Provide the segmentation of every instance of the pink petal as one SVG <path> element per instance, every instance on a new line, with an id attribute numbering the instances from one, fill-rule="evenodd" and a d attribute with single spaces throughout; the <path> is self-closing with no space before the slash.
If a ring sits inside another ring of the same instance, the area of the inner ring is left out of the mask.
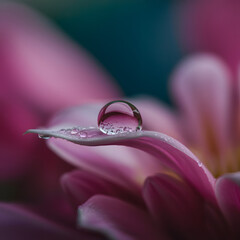
<path id="1" fill-rule="evenodd" d="M 76 171 L 64 174 L 61 179 L 62 186 L 64 191 L 68 196 L 73 204 L 77 207 L 86 201 L 94 195 L 99 194 L 109 195 L 118 198 L 128 201 L 139 204 L 140 194 L 137 198 L 125 189 L 120 186 L 109 181 L 101 177 L 85 171 L 74 170 Z"/>
<path id="2" fill-rule="evenodd" d="M 183 141 L 179 128 L 177 117 L 173 111 L 173 110 L 154 99 L 149 97 L 145 98 L 140 98 L 135 100 L 133 99 L 132 103 L 136 105 L 142 116 L 143 120 L 143 128 L 149 130 L 154 131 L 161 132 L 175 138 L 176 139 Z"/>
<path id="3" fill-rule="evenodd" d="M 0 217 L 1 239 L 18 240 L 33 240 L 31 239 L 40 240 L 59 240 L 72 239 L 76 240 L 81 238 L 84 239 L 100 239 L 96 237 L 92 234 L 88 234 L 83 232 L 72 230 L 56 224 L 30 212 L 14 205 L 1 203 L 0 206 Z"/>
<path id="4" fill-rule="evenodd" d="M 222 237 L 225 232 L 226 226 L 217 205 L 208 205 L 209 209 L 205 209 L 207 204 L 204 200 L 191 186 L 181 179 L 165 174 L 159 174 L 153 177 L 149 177 L 146 181 L 143 190 L 143 196 L 150 211 L 155 220 L 167 230 L 173 239 L 177 238 L 186 239 L 203 239 L 211 234 L 208 228 L 206 230 L 206 222 L 211 218 L 211 230 L 216 230 L 212 236 L 218 237 L 216 236 Z M 218 214 L 212 213 L 213 209 Z"/>
<path id="5" fill-rule="evenodd" d="M 88 200 L 88 201 L 79 208 L 79 225 L 91 229 L 96 230 L 100 230 L 115 239 L 128 240 L 132 240 L 139 239 L 137 240 L 156 239 L 167 239 L 159 234 L 157 230 L 152 223 L 150 217 L 143 211 L 129 204 L 117 199 L 105 196 L 97 195 Z"/>
<path id="6" fill-rule="evenodd" d="M 102 99 L 111 98 L 118 95 L 118 91 L 112 83 L 110 78 L 86 52 L 75 44 L 60 32 L 45 19 L 26 7 L 16 4 L 4 4 L 0 9 L 0 62 L 1 66 L 0 77 L 3 81 L 1 87 L 0 94 L 23 99 L 31 105 L 35 104 L 39 108 L 52 111 L 57 109 L 93 99 Z"/>
<path id="7" fill-rule="evenodd" d="M 217 180 L 216 183 L 216 188 L 215 190 L 218 202 L 223 212 L 236 232 L 240 233 L 239 229 L 240 215 L 240 172 L 235 172 L 237 173 L 228 174 L 224 175 Z"/>
<path id="8" fill-rule="evenodd" d="M 65 159 L 72 158 L 74 157 L 76 162 L 82 162 L 84 152 L 82 148 L 70 143 L 71 142 L 88 146 L 113 145 L 123 145 L 139 149 L 155 156 L 159 163 L 169 168 L 184 178 L 188 182 L 207 199 L 212 202 L 216 202 L 213 191 L 215 180 L 208 170 L 205 167 L 190 151 L 179 142 L 168 136 L 160 133 L 148 131 L 140 131 L 136 132 L 119 134 L 111 136 L 112 135 L 105 135 L 97 129 L 86 129 L 88 137 L 81 137 L 76 135 L 72 135 L 68 133 L 55 130 L 38 130 L 30 130 L 27 132 L 37 133 L 44 136 L 50 136 L 64 139 L 70 141 L 69 143 L 60 139 L 51 139 L 50 142 L 51 147 L 60 146 L 57 150 L 59 154 L 65 157 Z M 102 165 L 104 165 L 108 171 L 113 171 L 112 174 L 118 177 L 119 173 L 114 169 L 111 168 L 111 158 L 116 154 L 121 154 L 111 151 L 109 157 L 109 161 L 99 158 L 93 154 L 93 164 L 99 164 L 102 160 Z M 143 166 L 147 167 L 147 159 L 144 158 L 139 160 Z M 91 160 L 90 156 L 87 157 Z M 120 157 L 125 157 L 120 155 Z"/>
<path id="9" fill-rule="evenodd" d="M 209 155 L 213 158 L 219 158 L 227 151 L 231 140 L 231 110 L 231 88 L 230 75 L 228 69 L 222 61 L 216 57 L 211 55 L 204 54 L 191 57 L 185 61 L 179 66 L 174 75 L 172 84 L 173 94 L 182 111 L 182 123 L 185 128 L 186 136 L 190 145 L 195 148 L 200 146 L 201 150 Z"/>
<path id="10" fill-rule="evenodd" d="M 240 17 L 239 12 L 240 6 L 240 2 L 235 0 L 199 0 L 197 1 L 185 1 L 183 5 L 180 9 L 180 20 L 179 18 L 181 35 L 185 49 L 193 51 L 206 51 L 218 54 L 228 61 L 235 73 L 236 73 L 240 58 L 240 31 L 239 27 Z"/>

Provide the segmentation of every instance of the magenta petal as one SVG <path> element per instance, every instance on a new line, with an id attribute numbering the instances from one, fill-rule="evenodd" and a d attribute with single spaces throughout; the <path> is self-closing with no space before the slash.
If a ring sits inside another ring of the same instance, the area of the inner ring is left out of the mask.
<path id="1" fill-rule="evenodd" d="M 237 173 L 228 174 L 224 175 L 217 180 L 216 183 L 216 189 L 215 189 L 218 202 L 223 212 L 231 224 L 240 235 L 239 227 L 240 217 L 240 172 L 235 172 Z"/>
<path id="2" fill-rule="evenodd" d="M 159 174 L 149 178 L 146 181 L 143 190 L 143 197 L 154 219 L 168 231 L 172 238 L 195 239 L 204 239 L 204 236 L 223 236 L 226 226 L 217 205 L 213 204 L 209 204 L 188 184 L 181 179 L 165 174 Z M 207 222 L 211 222 L 211 226 L 209 229 Z"/>
<path id="3" fill-rule="evenodd" d="M 103 196 L 97 195 L 88 200 L 88 201 L 79 208 L 79 225 L 87 228 L 95 230 L 99 230 L 107 234 L 115 239 L 122 240 L 131 240 L 162 239 L 166 239 L 158 233 L 149 216 L 143 211 L 139 209 L 134 206 L 120 200 L 110 197 Z"/>
<path id="4" fill-rule="evenodd" d="M 0 233 L 1 239 L 12 240 L 33 240 L 31 239 L 40 240 L 63 240 L 67 239 L 72 240 L 84 239 L 96 239 L 89 234 L 89 238 L 87 234 L 71 230 L 64 227 L 56 224 L 19 207 L 14 205 L 1 203 L 0 206 Z"/>
<path id="5" fill-rule="evenodd" d="M 58 109 L 94 99 L 102 99 L 111 98 L 119 95 L 117 88 L 112 84 L 111 79 L 98 65 L 85 50 L 75 44 L 60 32 L 44 18 L 30 9 L 19 4 L 6 4 L 0 7 L 0 53 L 1 73 L 0 71 L 1 85 L 0 94 L 11 94 L 15 97 L 21 98 L 26 102 L 33 104 L 44 110 L 54 111 Z"/>
<path id="6" fill-rule="evenodd" d="M 159 174 L 148 178 L 145 183 L 143 190 L 143 196 L 150 211 L 154 218 L 159 222 L 164 225 L 168 228 L 176 233 L 179 231 L 178 234 L 188 234 L 188 229 L 193 236 L 197 231 L 201 231 L 202 215 L 203 205 L 201 201 L 202 200 L 199 194 L 193 190 L 190 186 L 180 179 L 167 175 L 163 174 Z"/>
<path id="7" fill-rule="evenodd" d="M 211 174 L 199 160 L 184 146 L 176 140 L 166 135 L 160 133 L 148 131 L 141 131 L 123 134 L 114 135 L 114 136 L 105 135 L 97 129 L 84 129 L 87 133 L 88 137 L 82 137 L 75 135 L 68 134 L 67 132 L 63 133 L 61 131 L 53 130 L 42 130 L 30 130 L 27 132 L 37 133 L 43 135 L 51 136 L 57 138 L 61 138 L 78 144 L 91 146 L 106 145 L 122 145 L 137 148 L 155 156 L 160 163 L 176 172 L 193 186 L 205 197 L 209 200 L 215 202 L 215 196 L 213 192 L 213 188 L 215 183 L 215 180 Z M 71 143 L 64 142 L 60 139 L 50 139 L 52 147 L 61 143 L 61 147 L 57 151 L 67 158 L 74 154 L 76 161 L 81 161 L 81 159 L 77 159 L 81 150 L 75 144 L 74 152 L 68 151 L 67 153 L 64 148 L 67 146 L 70 147 Z M 143 164 L 148 159 L 142 159 Z M 108 167 L 108 163 L 106 163 L 106 167 Z M 114 152 L 112 152 L 113 156 Z"/>
<path id="8" fill-rule="evenodd" d="M 140 195 L 138 197 L 134 196 L 128 191 L 120 186 L 109 181 L 101 177 L 85 171 L 74 170 L 73 172 L 67 173 L 62 176 L 61 181 L 63 189 L 73 204 L 77 207 L 94 195 L 98 194 L 102 194 L 116 197 L 127 201 L 131 201 L 136 204 L 139 203 Z"/>

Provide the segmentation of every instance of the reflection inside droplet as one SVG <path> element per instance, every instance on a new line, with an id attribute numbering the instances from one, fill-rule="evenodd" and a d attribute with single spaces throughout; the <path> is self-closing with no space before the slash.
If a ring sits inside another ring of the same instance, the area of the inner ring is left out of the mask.
<path id="1" fill-rule="evenodd" d="M 132 104 L 126 101 L 119 100 L 117 101 L 113 101 L 106 104 L 100 111 L 98 117 L 98 125 L 100 130 L 104 133 L 109 135 L 113 135 L 121 133 L 132 132 L 137 131 L 142 129 L 142 119 L 140 113 L 136 107 Z"/>

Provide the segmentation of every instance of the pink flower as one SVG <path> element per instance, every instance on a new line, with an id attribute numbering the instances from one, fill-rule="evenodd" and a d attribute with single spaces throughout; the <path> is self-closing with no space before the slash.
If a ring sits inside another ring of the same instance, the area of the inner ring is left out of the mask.
<path id="1" fill-rule="evenodd" d="M 7 160 L 1 166 L 1 172 L 6 173 L 6 178 L 23 174 L 35 155 L 42 161 L 47 161 L 47 172 L 38 175 L 39 164 L 27 179 L 29 183 L 33 176 L 42 181 L 46 178 L 42 193 L 48 188 L 54 191 L 56 187 L 47 177 L 57 176 L 66 171 L 66 165 L 56 174 L 56 168 L 60 166 L 57 160 L 50 169 L 50 153 L 44 153 L 39 141 L 32 139 L 31 134 L 23 138 L 13 136 L 28 125 L 35 127 L 42 124 L 49 114 L 65 107 L 86 102 L 98 102 L 71 108 L 57 115 L 51 120 L 47 129 L 35 130 L 30 131 L 56 138 L 47 139 L 48 146 L 61 157 L 73 166 L 76 170 L 64 174 L 61 179 L 62 187 L 78 214 L 77 228 L 69 223 L 67 205 L 61 203 L 62 197 L 45 205 L 53 210 L 53 216 L 45 218 L 44 207 L 37 211 L 28 210 L 20 206 L 0 203 L 1 238 L 10 239 L 104 239 L 108 237 L 116 239 L 227 239 L 235 239 L 239 237 L 238 223 L 240 219 L 240 210 L 239 135 L 239 112 L 238 105 L 239 85 L 232 86 L 229 68 L 217 57 L 206 55 L 195 56 L 182 63 L 173 76 L 172 87 L 175 99 L 180 108 L 179 112 L 174 112 L 153 99 L 136 99 L 132 101 L 139 109 L 143 117 L 145 130 L 126 134 L 109 136 L 102 133 L 96 126 L 98 112 L 107 99 L 118 97 L 118 92 L 101 70 L 95 66 L 83 50 L 78 49 L 29 10 L 15 5 L 6 6 L 0 15 L 0 54 L 2 87 L 0 93 L 2 108 L 9 117 L 1 124 L 3 136 L 9 139 L 2 154 Z M 86 127 L 87 138 L 81 137 L 60 130 L 75 126 Z M 21 160 L 22 169 L 14 168 L 17 158 Z M 10 146 L 16 148 L 16 152 L 9 151 Z M 14 135 L 9 133 L 10 128 Z"/>
<path id="2" fill-rule="evenodd" d="M 223 61 L 213 55 L 196 55 L 186 60 L 178 67 L 173 75 L 172 85 L 173 95 L 179 107 L 179 112 L 170 110 L 151 99 L 136 99 L 132 101 L 142 113 L 144 125 L 144 130 L 125 134 L 107 135 L 102 133 L 96 126 L 98 113 L 102 104 L 91 104 L 71 108 L 66 111 L 56 115 L 50 122 L 50 128 L 29 131 L 54 138 L 47 140 L 48 146 L 58 155 L 77 168 L 72 172 L 66 173 L 61 180 L 63 188 L 72 203 L 78 210 L 78 225 L 87 229 L 100 231 L 115 239 L 237 239 L 240 235 L 238 224 L 240 220 L 240 204 L 239 125 L 239 114 L 238 103 L 239 87 L 233 88 L 230 71 Z M 88 137 L 82 137 L 61 128 L 70 129 L 75 126 L 84 127 Z M 183 145 L 178 141 L 166 134 L 172 135 L 183 142 L 188 148 Z"/>

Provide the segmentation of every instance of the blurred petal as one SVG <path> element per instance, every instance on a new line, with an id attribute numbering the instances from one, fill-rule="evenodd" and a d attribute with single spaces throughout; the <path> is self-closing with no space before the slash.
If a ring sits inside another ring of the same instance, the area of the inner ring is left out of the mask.
<path id="1" fill-rule="evenodd" d="M 202 205 L 200 196 L 188 185 L 180 179 L 175 178 L 171 176 L 163 174 L 159 174 L 148 178 L 145 183 L 143 190 L 143 196 L 149 209 L 151 213 L 155 219 L 166 227 L 174 235 L 184 234 L 188 235 L 189 233 L 195 235 L 198 231 L 198 236 L 202 228 L 201 227 L 202 219 L 200 219 L 203 206 Z"/>
<path id="2" fill-rule="evenodd" d="M 143 128 L 149 130 L 154 131 L 161 132 L 170 136 L 173 137 L 178 140 L 182 140 L 181 134 L 179 130 L 179 126 L 177 121 L 177 117 L 173 111 L 171 109 L 154 99 L 149 97 L 145 98 L 136 98 L 138 99 L 132 101 L 132 103 L 136 105 L 142 116 L 143 120 Z"/>
<path id="3" fill-rule="evenodd" d="M 235 137 L 237 141 L 237 146 L 239 145 L 240 139 L 240 64 L 238 68 L 238 72 L 237 87 L 236 85 L 237 89 L 237 93 L 236 96 L 237 100 L 234 103 L 234 111 L 235 109 L 234 116 L 236 117 L 235 122 L 236 120 L 236 125 L 234 125 L 235 135 Z"/>
<path id="4" fill-rule="evenodd" d="M 173 91 L 173 95 L 177 102 L 180 106 L 183 114 L 183 122 L 189 143 L 193 147 L 200 146 L 203 151 L 214 158 L 219 158 L 226 152 L 231 142 L 230 130 L 231 124 L 231 88 L 230 75 L 228 69 L 222 61 L 216 57 L 211 55 L 204 54 L 192 57 L 182 63 L 175 72 L 172 84 Z"/>
<path id="5" fill-rule="evenodd" d="M 134 202 L 134 204 L 139 203 L 140 195 L 138 197 L 133 197 L 132 194 L 125 189 L 118 185 L 108 181 L 101 177 L 85 171 L 76 170 L 69 173 L 64 174 L 61 179 L 61 183 L 64 191 L 68 196 L 73 204 L 77 207 L 94 195 L 99 194 L 109 195 L 118 198 L 128 201 Z"/>
<path id="6" fill-rule="evenodd" d="M 238 231 L 238 234 L 240 234 L 239 228 L 240 216 L 240 172 L 235 172 L 237 173 L 228 174 L 224 175 L 217 180 L 216 185 L 216 194 L 218 202 L 223 212 L 231 224 L 235 229 L 234 230 Z"/>
<path id="7" fill-rule="evenodd" d="M 21 176 L 28 170 L 31 159 L 29 157 L 33 152 L 36 148 L 37 142 L 31 137 L 26 138 L 22 135 L 30 125 L 37 127 L 40 123 L 38 119 L 33 115 L 25 105 L 18 102 L 17 103 L 10 100 L 6 101 L 4 100 L 0 101 L 1 116 L 0 119 L 0 130 L 1 134 L 0 143 L 0 180 L 7 180 L 16 178 Z"/>
<path id="8" fill-rule="evenodd" d="M 0 206 L 0 221 L 1 235 L 1 239 L 18 240 L 33 240 L 31 239 L 40 240 L 59 240 L 72 239 L 76 240 L 81 238 L 86 239 L 99 239 L 93 235 L 78 231 L 71 230 L 64 227 L 56 224 L 32 213 L 19 207 L 13 205 L 1 203 Z"/>
<path id="9" fill-rule="evenodd" d="M 211 208 L 216 209 L 217 214 L 213 214 L 208 210 L 206 211 L 205 207 L 206 203 L 202 197 L 188 184 L 181 179 L 164 174 L 160 174 L 148 178 L 145 183 L 143 190 L 143 196 L 150 211 L 155 220 L 165 228 L 173 238 L 192 239 L 203 239 L 206 233 L 209 234 L 209 229 L 206 229 L 206 219 L 211 219 L 211 229 L 215 229 L 214 237 L 218 236 L 221 237 L 224 231 L 218 230 L 226 228 L 225 223 L 222 219 L 220 212 L 216 206 L 212 205 Z M 214 224 L 219 222 L 221 222 L 220 228 Z"/>
<path id="10" fill-rule="evenodd" d="M 0 62 L 1 66 L 0 77 L 3 80 L 0 92 L 2 94 L 6 93 L 9 95 L 11 92 L 12 97 L 25 99 L 30 105 L 33 104 L 44 110 L 50 110 L 52 111 L 57 109 L 93 99 L 102 99 L 111 98 L 118 95 L 118 91 L 111 82 L 110 78 L 92 59 L 84 50 L 78 47 L 66 37 L 61 34 L 42 17 L 29 9 L 20 5 L 14 4 L 3 4 L 0 9 Z"/>
<path id="11" fill-rule="evenodd" d="M 137 239 L 141 240 L 152 239 L 166 239 L 165 237 L 160 235 L 152 223 L 150 217 L 146 213 L 139 209 L 134 206 L 117 199 L 109 197 L 99 195 L 91 198 L 84 204 L 79 208 L 79 225 L 90 229 L 99 230 L 107 234 L 115 239 L 122 240 L 133 240 Z"/>
<path id="12" fill-rule="evenodd" d="M 78 149 L 76 144 L 74 150 L 69 148 L 66 152 L 66 146 L 69 147 L 74 144 L 61 140 L 64 139 L 78 144 L 91 146 L 106 145 L 123 145 L 139 149 L 148 153 L 156 157 L 157 160 L 162 164 L 166 166 L 181 176 L 199 191 L 207 199 L 212 202 L 215 202 L 215 197 L 213 191 L 215 180 L 209 171 L 205 167 L 187 148 L 177 141 L 166 135 L 160 133 L 148 131 L 141 131 L 123 134 L 111 135 L 105 135 L 97 129 L 84 129 L 87 133 L 87 138 L 69 134 L 65 132 L 53 130 L 42 130 L 30 130 L 27 132 L 37 133 L 44 136 L 50 136 L 63 139 L 58 139 L 52 138 L 50 141 L 51 147 L 58 145 L 62 146 L 56 150 L 60 153 L 57 153 L 68 158 L 75 157 L 75 161 L 81 162 L 83 160 L 78 156 L 81 156 L 81 148 Z M 109 157 L 109 162 L 103 159 L 95 159 L 95 164 L 98 164 L 98 161 L 102 161 L 102 164 L 109 168 L 111 167 L 111 162 Z M 144 167 L 147 165 L 146 159 L 142 159 Z M 118 174 L 113 168 L 112 173 L 113 175 Z M 113 151 L 110 156 L 114 155 Z"/>
<path id="13" fill-rule="evenodd" d="M 235 0 L 198 0 L 196 1 L 184 1 L 180 9 L 180 17 L 179 21 L 180 25 L 181 36 L 185 49 L 193 51 L 206 51 L 218 54 L 225 59 L 226 59 L 234 71 L 236 71 L 240 60 L 240 27 L 239 29 L 240 16 L 239 12 L 240 8 L 240 2 Z"/>

